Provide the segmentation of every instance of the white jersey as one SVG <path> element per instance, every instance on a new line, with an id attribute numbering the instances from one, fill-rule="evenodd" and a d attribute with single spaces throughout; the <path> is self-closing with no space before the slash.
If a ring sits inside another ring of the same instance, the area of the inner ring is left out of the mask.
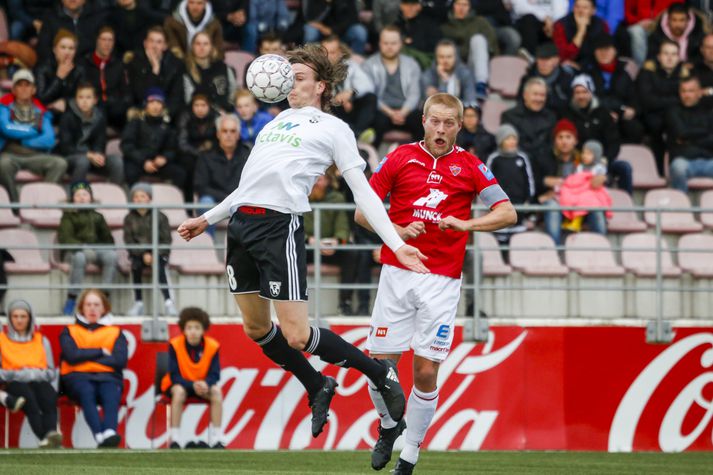
<path id="1" fill-rule="evenodd" d="M 255 145 L 243 170 L 239 186 L 230 205 L 230 214 L 234 213 L 239 206 L 250 205 L 263 207 L 287 213 L 305 213 L 311 210 L 308 197 L 316 180 L 335 162 L 341 172 L 358 167 L 365 168 L 365 162 L 359 154 L 353 133 L 346 123 L 334 116 L 311 106 L 283 111 L 263 128 L 255 140 Z"/>

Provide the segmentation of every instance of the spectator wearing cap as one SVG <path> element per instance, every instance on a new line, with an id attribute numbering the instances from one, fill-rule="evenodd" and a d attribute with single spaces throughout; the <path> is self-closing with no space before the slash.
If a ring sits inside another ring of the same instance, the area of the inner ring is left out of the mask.
<path id="1" fill-rule="evenodd" d="M 578 138 L 576 126 L 567 119 L 560 119 L 556 124 L 552 132 L 553 144 L 550 155 L 543 160 L 533 163 L 536 180 L 537 201 L 543 204 L 555 198 L 564 178 L 573 172 L 575 167 L 579 162 L 580 153 L 577 148 Z"/>
<path id="2" fill-rule="evenodd" d="M 713 33 L 709 33 L 704 38 L 701 44 L 701 57 L 698 62 L 694 65 L 693 73 L 700 79 L 703 90 L 703 96 L 702 101 L 704 105 L 710 108 L 713 108 Z"/>
<path id="3" fill-rule="evenodd" d="M 403 37 L 403 50 L 404 54 L 411 56 L 419 63 L 421 69 L 426 69 L 433 63 L 435 48 L 442 35 L 439 21 L 435 17 L 424 11 L 424 7 L 420 0 L 400 0 L 400 14 L 395 24 L 400 30 Z"/>
<path id="4" fill-rule="evenodd" d="M 656 59 L 646 61 L 637 78 L 637 86 L 641 115 L 645 128 L 650 138 L 652 150 L 656 158 L 659 174 L 664 175 L 664 164 L 665 144 L 663 138 L 666 111 L 679 103 L 678 89 L 679 81 L 690 75 L 689 68 L 682 63 L 678 54 L 678 44 L 667 40 L 661 43 Z"/>
<path id="5" fill-rule="evenodd" d="M 169 181 L 179 188 L 183 187 L 186 176 L 186 172 L 177 159 L 177 150 L 176 135 L 170 124 L 165 112 L 165 95 L 161 89 L 154 87 L 147 89 L 144 111 L 128 123 L 122 134 L 121 147 L 124 158 L 124 167 L 127 185 L 131 186 L 143 176 L 147 176 Z"/>
<path id="6" fill-rule="evenodd" d="M 568 0 L 544 0 L 536 2 L 532 2 L 528 0 L 515 0 L 511 2 L 512 6 L 512 16 L 515 21 L 515 25 L 521 36 L 522 42 L 523 55 L 531 58 L 535 53 L 537 46 L 542 42 L 552 40 L 555 23 L 566 15 L 569 7 Z"/>
<path id="7" fill-rule="evenodd" d="M 443 39 L 437 44 L 434 64 L 421 74 L 421 88 L 427 98 L 437 93 L 448 93 L 457 97 L 465 104 L 472 105 L 476 103 L 476 85 L 469 68 L 460 61 L 455 43 L 449 39 Z"/>
<path id="8" fill-rule="evenodd" d="M 166 98 L 166 107 L 171 118 L 176 119 L 184 107 L 183 76 L 185 68 L 181 60 L 177 59 L 167 48 L 166 35 L 162 27 L 154 26 L 147 31 L 142 48 L 124 57 L 130 93 L 131 105 L 135 107 L 141 107 L 146 96 L 146 91 L 152 87 L 158 87 L 164 91 Z"/>
<path id="9" fill-rule="evenodd" d="M 501 122 L 510 124 L 517 129 L 519 137 L 519 146 L 528 156 L 531 161 L 538 161 L 544 158 L 549 152 L 551 148 L 551 134 L 557 120 L 555 113 L 546 108 L 547 88 L 545 80 L 539 77 L 529 78 L 523 89 L 523 100 L 514 107 L 504 112 L 501 118 Z"/>
<path id="10" fill-rule="evenodd" d="M 349 46 L 351 50 L 358 54 L 364 54 L 368 36 L 367 28 L 359 22 L 358 11 L 356 0 L 344 0 L 336 2 L 329 0 L 302 0 L 302 9 L 304 17 L 303 38 L 304 43 L 318 42 L 324 37 L 335 34 L 344 40 Z"/>
<path id="11" fill-rule="evenodd" d="M 5 187 L 12 202 L 18 202 L 18 193 L 15 181 L 15 174 L 23 168 L 44 177 L 45 181 L 59 183 L 63 177 L 68 163 L 61 157 L 49 153 L 55 144 L 55 136 L 52 124 L 52 115 L 35 96 L 36 87 L 33 74 L 28 69 L 20 69 L 12 76 L 12 91 L 0 98 L 0 170 L 0 184 Z"/>
<path id="12" fill-rule="evenodd" d="M 74 99 L 70 99 L 68 107 L 60 119 L 59 128 L 59 142 L 58 149 L 68 162 L 68 169 L 72 182 L 85 181 L 89 172 L 104 175 L 114 184 L 123 184 L 124 178 L 123 162 L 119 156 L 106 154 L 107 135 L 106 130 L 107 126 L 105 117 L 101 110 L 96 106 L 97 102 L 96 91 L 90 83 L 79 83 Z"/>
<path id="13" fill-rule="evenodd" d="M 648 55 L 651 60 L 660 49 L 661 44 L 665 41 L 672 41 L 678 45 L 678 54 L 681 61 L 691 63 L 697 61 L 700 56 L 700 46 L 706 33 L 706 19 L 692 8 L 683 3 L 672 3 L 659 18 L 654 32 L 649 36 Z"/>
<path id="14" fill-rule="evenodd" d="M 688 191 L 688 179 L 695 177 L 704 177 L 713 178 L 713 115 L 710 109 L 702 103 L 703 91 L 699 77 L 692 76 L 680 81 L 679 92 L 680 103 L 667 111 L 666 120 L 666 134 L 669 145 L 669 155 L 672 159 L 670 166 L 671 186 L 684 192 Z"/>
<path id="15" fill-rule="evenodd" d="M 238 187 L 243 169 L 250 153 L 250 147 L 240 141 L 240 121 L 234 114 L 226 114 L 219 117 L 216 121 L 218 147 L 212 152 L 200 155 L 196 164 L 194 179 L 194 189 L 200 203 L 206 205 L 206 210 L 211 208 L 214 204 L 222 201 Z M 209 226 L 207 233 L 214 235 L 214 226 Z M 198 212 L 203 213 L 205 209 Z"/>
<path id="16" fill-rule="evenodd" d="M 194 91 L 199 90 L 208 95 L 212 105 L 224 113 L 232 109 L 232 98 L 237 87 L 235 71 L 219 58 L 219 53 L 212 43 L 211 37 L 205 32 L 199 32 L 191 39 L 190 48 L 185 57 L 186 71 L 184 75 L 184 92 L 185 102 L 189 103 Z"/>
<path id="17" fill-rule="evenodd" d="M 37 98 L 51 110 L 57 114 L 64 112 L 68 101 L 73 98 L 78 84 L 82 81 L 84 74 L 82 68 L 76 65 L 76 57 L 77 39 L 75 35 L 69 31 L 64 29 L 58 31 L 53 41 L 53 54 L 39 63 L 35 70 L 37 89 Z"/>
<path id="18" fill-rule="evenodd" d="M 215 122 L 219 115 L 217 111 L 212 108 L 210 100 L 206 94 L 199 91 L 194 93 L 191 99 L 189 108 L 183 112 L 178 121 L 178 158 L 188 177 L 183 188 L 185 203 L 192 203 L 194 199 L 193 181 L 190 177 L 194 176 L 195 165 L 201 155 L 216 149 L 216 131 Z"/>
<path id="19" fill-rule="evenodd" d="M 481 119 L 481 109 L 477 104 L 464 106 L 463 125 L 457 137 L 456 141 L 457 145 L 482 159 L 486 158 L 495 150 L 497 146 L 494 135 L 487 131 L 482 124 Z"/>
<path id="20" fill-rule="evenodd" d="M 571 121 L 576 126 L 580 144 L 592 139 L 603 143 L 605 148 L 604 154 L 608 162 L 609 175 L 619 186 L 630 194 L 633 192 L 632 181 L 632 169 L 628 162 L 621 160 L 617 160 L 621 144 L 618 130 L 609 110 L 601 106 L 599 100 L 595 94 L 594 85 L 591 78 L 585 74 L 579 74 L 572 83 L 573 97 L 569 108 L 564 117 Z"/>
<path id="21" fill-rule="evenodd" d="M 534 77 L 539 77 L 543 79 L 547 87 L 547 95 L 546 108 L 552 111 L 558 116 L 564 113 L 569 106 L 569 102 L 571 97 L 571 84 L 575 74 L 571 67 L 560 65 L 560 59 L 556 46 L 551 42 L 547 42 L 537 46 L 535 63 L 531 66 L 521 80 L 518 94 L 518 98 L 522 98 L 524 87 L 528 80 Z"/>
<path id="22" fill-rule="evenodd" d="M 637 111 L 638 107 L 636 85 L 626 69 L 626 62 L 618 58 L 614 40 L 608 33 L 602 33 L 594 39 L 594 60 L 583 64 L 583 71 L 592 78 L 598 98 L 602 106 L 610 110 L 618 126 L 622 141 L 630 143 L 640 143 L 643 138 L 644 130 L 643 125 L 637 118 Z"/>
<path id="23" fill-rule="evenodd" d="M 129 93 L 125 70 L 123 62 L 115 52 L 116 37 L 115 32 L 110 26 L 104 26 L 97 35 L 95 50 L 84 55 L 78 62 L 84 74 L 84 80 L 92 84 L 97 94 L 98 106 L 104 114 L 109 125 L 118 129 L 122 129 L 126 122 L 126 114 L 129 102 Z"/>
<path id="24" fill-rule="evenodd" d="M 473 72 L 478 89 L 479 96 L 484 100 L 487 95 L 487 84 L 489 76 L 489 62 L 491 57 L 499 54 L 498 40 L 495 29 L 484 17 L 476 15 L 471 11 L 471 0 L 455 0 L 447 21 L 441 25 L 441 30 L 444 37 L 453 41 L 459 53 L 460 58 Z"/>
<path id="25" fill-rule="evenodd" d="M 601 33 L 609 33 L 609 28 L 604 20 L 596 15 L 596 9 L 594 0 L 575 0 L 571 13 L 567 15 L 555 23 L 552 38 L 559 51 L 561 60 L 580 64 L 592 60 L 593 56 L 592 40 Z"/>
<path id="26" fill-rule="evenodd" d="M 148 206 L 152 201 L 152 188 L 150 184 L 143 182 L 138 182 L 131 187 L 130 194 L 130 201 L 134 204 L 147 206 L 146 208 L 134 208 L 124 217 L 123 230 L 124 242 L 128 245 L 141 245 L 145 248 L 132 249 L 128 250 L 131 263 L 131 278 L 134 285 L 134 303 L 128 312 L 128 316 L 135 316 L 144 315 L 144 307 L 141 288 L 143 272 L 152 269 L 154 256 L 152 252 L 152 213 Z M 175 316 L 177 312 L 170 295 L 166 273 L 170 248 L 159 249 L 158 256 L 158 278 L 164 300 L 164 315 Z M 158 245 L 171 245 L 171 230 L 167 216 L 158 210 Z"/>
<path id="27" fill-rule="evenodd" d="M 218 55 L 219 60 L 223 58 L 223 40 L 222 27 L 220 21 L 215 15 L 211 2 L 207 0 L 182 0 L 178 5 L 172 15 L 166 18 L 164 25 L 168 46 L 171 52 L 178 58 L 184 58 L 188 52 L 195 36 L 203 31 L 208 36 Z"/>
<path id="28" fill-rule="evenodd" d="M 73 33 L 78 40 L 77 55 L 81 56 L 92 51 L 98 31 L 106 22 L 106 11 L 91 1 L 81 0 L 61 0 L 48 10 L 42 18 L 36 49 L 42 59 L 51 56 L 53 43 L 58 32 L 63 29 Z"/>
<path id="29" fill-rule="evenodd" d="M 114 240 L 104 217 L 94 209 L 78 208 L 68 209 L 63 212 L 57 232 L 57 240 L 59 244 L 76 246 L 76 249 L 61 250 L 60 258 L 71 265 L 70 272 L 70 286 L 63 311 L 64 315 L 73 315 L 77 296 L 80 291 L 85 275 L 86 265 L 92 263 L 100 265 L 102 269 L 102 283 L 112 285 L 116 272 L 117 252 L 113 249 L 96 249 L 91 247 L 98 245 L 114 245 Z M 93 204 L 93 196 L 90 184 L 85 181 L 71 183 L 69 198 L 70 202 L 79 205 Z"/>

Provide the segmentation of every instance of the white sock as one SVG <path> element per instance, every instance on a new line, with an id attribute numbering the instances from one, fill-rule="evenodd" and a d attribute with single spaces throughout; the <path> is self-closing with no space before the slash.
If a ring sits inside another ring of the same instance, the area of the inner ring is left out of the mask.
<path id="1" fill-rule="evenodd" d="M 368 388 L 369 394 L 373 403 L 373 404 L 379 415 L 381 420 L 381 426 L 385 429 L 389 429 L 394 427 L 398 424 L 390 416 L 383 398 L 371 381 L 369 379 Z"/>
<path id="2" fill-rule="evenodd" d="M 438 402 L 438 389 L 432 392 L 427 393 L 420 391 L 414 385 L 407 404 L 406 414 L 407 426 L 405 437 L 405 445 L 399 457 L 408 462 L 414 464 L 417 462 L 421 443 L 425 437 L 426 432 L 435 414 Z"/>
<path id="3" fill-rule="evenodd" d="M 170 429 L 170 433 L 172 442 L 175 442 L 181 445 L 180 434 L 180 427 L 173 427 Z"/>
<path id="4" fill-rule="evenodd" d="M 94 436 L 97 443 L 97 444 L 101 444 L 103 442 L 104 438 L 104 437 L 103 433 L 95 433 Z"/>
<path id="5" fill-rule="evenodd" d="M 218 443 L 218 442 L 222 442 L 222 432 L 220 427 L 216 427 L 211 424 L 208 429 L 208 434 L 209 444 L 214 445 Z"/>

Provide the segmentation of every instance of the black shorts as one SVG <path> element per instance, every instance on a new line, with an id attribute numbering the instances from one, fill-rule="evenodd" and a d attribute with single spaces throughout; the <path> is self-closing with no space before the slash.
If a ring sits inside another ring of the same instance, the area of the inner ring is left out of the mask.
<path id="1" fill-rule="evenodd" d="M 228 225 L 227 258 L 226 270 L 230 292 L 236 294 L 259 292 L 260 296 L 270 300 L 307 301 L 307 279 L 305 243 L 303 217 L 298 215 L 286 214 L 263 208 L 243 206 L 234 213 Z"/>

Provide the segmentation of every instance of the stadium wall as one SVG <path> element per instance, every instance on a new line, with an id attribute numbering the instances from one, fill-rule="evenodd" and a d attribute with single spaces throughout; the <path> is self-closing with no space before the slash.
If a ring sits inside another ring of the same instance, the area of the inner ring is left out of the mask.
<path id="1" fill-rule="evenodd" d="M 423 446 L 429 450 L 522 450 L 676 451 L 713 449 L 713 324 L 674 324 L 675 340 L 669 345 L 647 345 L 643 326 L 585 326 L 564 321 L 548 326 L 515 323 L 491 326 L 491 338 L 485 345 L 462 341 L 462 326 L 456 326 L 451 354 L 441 368 L 439 408 Z M 304 391 L 297 381 L 270 363 L 234 322 L 213 324 L 209 333 L 221 342 L 222 387 L 224 394 L 224 430 L 227 447 L 245 449 L 366 449 L 376 441 L 376 416 L 366 391 L 364 378 L 355 371 L 328 366 L 324 373 L 335 376 L 340 384 L 326 431 L 316 440 L 309 433 L 310 416 Z M 120 413 L 120 431 L 128 448 L 164 448 L 168 440 L 165 406 L 155 404 L 154 388 L 156 352 L 166 351 L 166 343 L 141 343 L 139 319 L 122 326 L 129 342 L 130 360 L 125 373 L 124 405 Z M 87 448 L 95 445 L 80 411 L 68 404 L 60 405 L 61 425 L 67 447 Z M 9 434 L 9 447 L 33 447 L 37 444 L 22 414 L 11 415 L 6 431 L 6 415 L 0 410 L 1 434 Z M 183 440 L 206 438 L 209 411 L 206 405 L 190 405 L 183 416 Z M 365 319 L 334 319 L 331 326 L 347 340 L 362 346 L 370 329 Z M 45 319 L 42 330 L 55 345 L 67 319 Z M 406 355 L 400 366 L 402 383 L 409 391 L 411 355 Z M 313 356 L 312 364 L 320 370 L 326 365 Z M 176 325 L 170 325 L 171 337 L 179 332 Z"/>

